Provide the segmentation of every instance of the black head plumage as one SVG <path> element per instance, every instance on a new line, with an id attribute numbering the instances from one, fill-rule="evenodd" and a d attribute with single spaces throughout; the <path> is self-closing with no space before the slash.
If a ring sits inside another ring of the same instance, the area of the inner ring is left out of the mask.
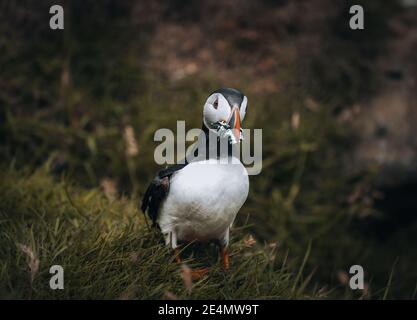
<path id="1" fill-rule="evenodd" d="M 244 98 L 244 94 L 238 90 L 237 90 L 233 88 L 221 88 L 217 90 L 211 93 L 211 94 L 218 93 L 222 94 L 225 97 L 231 107 L 232 106 L 236 105 L 240 106 Z"/>

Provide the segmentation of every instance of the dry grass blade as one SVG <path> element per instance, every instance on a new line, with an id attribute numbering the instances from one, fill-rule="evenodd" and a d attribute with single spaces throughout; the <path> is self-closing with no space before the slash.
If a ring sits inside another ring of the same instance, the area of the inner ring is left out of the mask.
<path id="1" fill-rule="evenodd" d="M 183 281 L 184 285 L 186 289 L 189 293 L 192 291 L 193 284 L 192 279 L 192 270 L 185 264 L 184 263 L 181 267 L 181 277 Z"/>
<path id="2" fill-rule="evenodd" d="M 345 286 L 348 285 L 349 281 L 349 274 L 348 276 L 347 272 L 341 270 L 337 272 L 337 277 L 340 283 Z"/>
<path id="3" fill-rule="evenodd" d="M 169 300 L 178 300 L 178 297 L 173 293 L 169 291 L 166 291 L 164 294 L 165 298 Z"/>
<path id="4" fill-rule="evenodd" d="M 132 126 L 126 126 L 124 130 L 124 138 L 126 145 L 126 155 L 130 157 L 132 156 L 136 156 L 138 153 L 138 147 L 137 143 Z"/>
<path id="5" fill-rule="evenodd" d="M 100 185 L 104 193 L 108 199 L 110 201 L 114 201 L 117 197 L 117 189 L 115 181 L 111 179 L 107 178 L 106 178 L 101 181 Z"/>
<path id="6" fill-rule="evenodd" d="M 28 264 L 30 272 L 30 275 L 31 285 L 39 269 L 39 266 L 40 262 L 33 251 L 30 247 L 22 244 L 18 244 L 19 249 L 24 253 L 25 253 L 28 259 Z"/>
<path id="7" fill-rule="evenodd" d="M 395 267 L 398 262 L 399 258 L 397 257 L 392 267 L 389 277 L 388 281 L 384 294 L 382 298 L 382 300 L 386 300 L 388 296 L 388 294 L 392 284 L 392 280 L 394 272 Z"/>
<path id="8" fill-rule="evenodd" d="M 301 278 L 303 271 L 309 257 L 311 250 L 311 245 L 312 247 L 311 240 L 308 245 L 308 247 L 305 255 L 301 266 L 295 280 L 291 291 L 294 292 L 295 292 L 296 288 L 300 278 Z"/>
<path id="9" fill-rule="evenodd" d="M 299 112 L 294 112 L 291 117 L 291 127 L 295 130 L 297 130 L 299 128 L 300 124 L 300 116 Z"/>
<path id="10" fill-rule="evenodd" d="M 250 235 L 247 237 L 248 238 L 244 240 L 244 243 L 246 247 L 251 247 L 256 244 L 257 241 L 255 239 L 252 235 Z"/>

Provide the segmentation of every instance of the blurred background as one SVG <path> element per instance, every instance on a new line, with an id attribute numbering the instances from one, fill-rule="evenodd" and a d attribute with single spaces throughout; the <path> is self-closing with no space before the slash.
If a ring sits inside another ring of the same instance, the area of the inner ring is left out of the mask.
<path id="1" fill-rule="evenodd" d="M 159 167 L 153 161 L 153 133 L 160 128 L 176 128 L 176 120 L 186 120 L 186 130 L 201 127 L 202 108 L 209 93 L 222 86 L 238 88 L 249 98 L 249 109 L 243 127 L 263 129 L 263 172 L 252 177 L 249 198 L 239 215 L 239 225 L 245 225 L 258 243 L 278 243 L 295 256 L 304 255 L 307 244 L 311 241 L 312 249 L 306 268 L 315 271 L 315 281 L 345 291 L 348 268 L 354 264 L 363 265 L 368 296 L 377 296 L 389 283 L 391 298 L 415 298 L 417 289 L 417 58 L 417 0 L 358 1 L 332 0 L 250 0 L 94 1 L 90 0 L 54 1 L 0 0 L 0 158 L 3 175 L 10 167 L 28 171 L 46 166 L 52 176 L 69 178 L 80 188 L 100 188 L 103 192 L 131 198 L 137 203 Z M 65 9 L 65 30 L 49 29 L 49 6 L 60 3 Z M 354 4 L 362 4 L 365 14 L 365 30 L 349 29 L 349 7 Z"/>

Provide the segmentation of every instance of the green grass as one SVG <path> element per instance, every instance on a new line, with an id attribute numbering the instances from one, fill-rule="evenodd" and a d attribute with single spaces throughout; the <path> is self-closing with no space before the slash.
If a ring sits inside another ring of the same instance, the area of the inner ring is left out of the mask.
<path id="1" fill-rule="evenodd" d="M 263 299 L 314 298 L 325 297 L 327 290 L 318 291 L 319 288 L 308 288 L 309 277 L 304 278 L 302 271 L 305 259 L 301 265 L 288 260 L 278 263 L 277 255 L 285 256 L 286 252 L 274 246 L 257 244 L 249 246 L 245 242 L 247 230 L 239 228 L 234 229 L 231 250 L 231 270 L 224 272 L 216 258 L 216 250 L 208 244 L 200 248 L 199 257 L 194 256 L 195 249 L 186 249 L 184 263 L 194 268 L 204 263 L 214 264 L 210 274 L 194 283 L 190 292 L 181 278 L 181 267 L 173 262 L 173 253 L 162 242 L 158 233 L 148 229 L 142 215 L 137 210 L 136 201 L 126 198 L 121 198 L 111 201 L 98 189 L 79 189 L 65 179 L 56 179 L 50 176 L 44 168 L 32 173 L 25 173 L 12 170 L 4 171 L 0 186 L 0 298 L 35 299 L 55 298 L 62 299 L 116 299 L 120 298 L 143 299 L 157 299 L 170 297 L 200 299 L 235 299 L 250 298 Z M 65 290 L 54 290 L 49 289 L 49 269 L 54 264 L 63 265 L 65 278 Z M 33 253 L 32 260 L 39 260 L 39 269 L 30 271 L 30 257 L 21 250 L 21 245 L 27 246 Z"/>
<path id="2" fill-rule="evenodd" d="M 410 223 L 379 240 L 373 228 L 385 218 L 373 205 L 372 183 L 376 170 L 352 174 L 344 170 L 356 138 L 355 133 L 337 121 L 335 115 L 346 106 L 371 94 L 376 86 L 372 62 L 387 40 L 385 25 L 393 13 L 392 4 L 380 7 L 374 3 L 366 32 L 346 38 L 344 19 L 338 19 L 323 27 L 323 38 L 329 49 L 280 67 L 274 78 L 279 90 L 267 94 L 255 89 L 256 80 L 239 73 L 224 83 L 207 70 L 172 83 L 147 66 L 148 40 L 152 39 L 153 25 L 139 24 L 130 20 L 133 2 L 106 2 L 105 6 L 85 1 L 72 1 L 66 8 L 65 33 L 51 32 L 43 23 L 49 19 L 47 3 L 10 4 L 0 14 L 1 47 L 0 110 L 0 298 L 161 298 L 175 296 L 179 298 L 376 298 L 416 298 L 417 276 L 415 271 L 417 222 Z M 239 215 L 232 236 L 232 269 L 226 274 L 221 271 L 215 247 L 192 245 L 184 251 L 187 265 L 214 264 L 210 276 L 197 282 L 190 293 L 181 279 L 181 268 L 172 262 L 172 252 L 163 245 L 159 234 L 148 229 L 138 206 L 138 201 L 159 167 L 154 162 L 154 132 L 161 127 L 175 129 L 177 120 L 186 120 L 186 130 L 200 127 L 202 105 L 210 92 L 224 85 L 237 87 L 249 97 L 249 108 L 243 128 L 263 128 L 263 169 L 260 175 L 250 177 L 249 196 Z M 337 277 L 355 263 L 364 266 L 369 293 L 353 292 Z M 49 266 L 60 263 L 65 269 L 65 291 L 49 290 Z M 138 150 L 137 155 L 127 156 L 124 134 L 127 127 L 132 127 Z M 22 251 L 22 244 L 33 252 L 32 270 L 39 259 L 39 270 L 31 276 L 27 254 Z M 110 181 L 115 190 L 114 195 L 99 188 L 104 181 Z M 244 243 L 250 233 L 258 242 L 250 248 Z M 293 127 L 291 119 L 294 114 L 299 114 L 299 126 Z M 356 190 L 370 190 L 349 202 Z M 236 45 L 236 58 L 246 56 Z M 362 58 L 371 46 L 373 55 Z"/>
<path id="3" fill-rule="evenodd" d="M 413 261 L 416 253 L 413 247 L 416 224 L 411 224 L 383 243 L 362 227 L 365 220 L 360 215 L 368 214 L 379 219 L 372 205 L 361 197 L 352 202 L 346 201 L 354 190 L 372 181 L 372 172 L 353 176 L 342 171 L 344 157 L 351 146 L 351 133 L 335 121 L 330 107 L 320 103 L 314 112 L 304 106 L 305 97 L 296 90 L 267 95 L 251 93 L 249 84 L 241 88 L 251 98 L 248 116 L 244 123 L 245 128 L 263 128 L 263 169 L 260 175 L 250 177 L 249 197 L 238 216 L 237 226 L 246 228 L 234 230 L 232 245 L 234 266 L 248 266 L 242 271 L 225 276 L 219 269 L 216 250 L 209 246 L 190 251 L 190 256 L 199 255 L 198 259 L 187 262 L 192 266 L 210 256 L 215 266 L 210 277 L 198 283 L 190 295 L 184 291 L 179 269 L 172 261 L 172 253 L 164 247 L 158 234 L 148 230 L 137 207 L 141 195 L 159 167 L 153 162 L 153 132 L 160 127 L 175 128 L 175 121 L 169 114 L 178 114 L 177 119 L 187 120 L 187 128 L 198 127 L 201 121 L 201 106 L 209 88 L 216 86 L 213 79 L 189 78 L 173 86 L 151 77 L 151 87 L 127 103 L 94 101 L 90 108 L 63 108 L 53 103 L 42 110 L 31 106 L 19 109 L 8 106 L 1 111 L 3 122 L 0 128 L 4 140 L 0 145 L 2 159 L 1 222 L 0 256 L 2 289 L 0 297 L 39 298 L 55 297 L 70 298 L 116 298 L 122 296 L 141 298 L 163 298 L 166 292 L 172 292 L 179 297 L 202 298 L 316 298 L 323 297 L 352 299 L 361 297 L 363 293 L 350 290 L 338 280 L 338 273 L 347 272 L 352 264 L 362 264 L 366 271 L 366 281 L 370 288 L 367 298 L 411 298 L 415 292 L 416 280 Z M 66 271 L 66 289 L 62 292 L 50 292 L 48 268 L 54 263 L 62 264 Z M 39 257 L 40 267 L 31 290 L 27 261 L 18 244 L 29 245 Z M 126 143 L 123 132 L 127 126 L 132 126 L 139 153 L 134 156 L 126 156 Z M 98 188 L 106 178 L 114 184 L 117 200 L 109 201 Z M 246 248 L 243 244 L 249 232 L 259 241 L 255 248 Z M 279 244 L 275 263 L 267 260 L 271 243 Z M 291 125 L 291 114 L 300 113 L 300 126 L 295 130 Z M 142 264 L 133 264 L 130 259 L 131 253 L 143 257 Z M 304 265 L 303 259 L 311 243 L 311 251 Z M 398 257 L 398 263 L 390 278 L 391 268 Z M 78 94 L 73 88 L 70 94 Z"/>
<path id="4" fill-rule="evenodd" d="M 197 254 L 198 259 L 187 261 L 191 266 L 200 262 L 215 263 L 211 277 L 197 283 L 190 295 L 184 288 L 178 266 L 172 263 L 172 254 L 163 244 L 159 234 L 148 230 L 141 213 L 137 210 L 139 199 L 158 168 L 153 159 L 153 132 L 160 127 L 175 128 L 175 121 L 167 115 L 173 112 L 187 122 L 187 128 L 198 127 L 201 121 L 200 106 L 204 101 L 207 89 L 215 85 L 211 79 L 191 78 L 172 86 L 154 79 L 147 79 L 154 85 L 123 107 L 114 102 L 102 105 L 97 100 L 91 108 L 84 108 L 75 113 L 71 109 L 50 107 L 43 109 L 29 107 L 18 110 L 6 106 L 1 128 L 4 140 L 0 147 L 2 157 L 1 202 L 1 297 L 36 298 L 163 298 L 168 291 L 181 298 L 316 298 L 323 297 L 353 299 L 362 297 L 362 293 L 350 290 L 340 282 L 337 275 L 354 264 L 362 264 L 366 271 L 366 281 L 371 289 L 367 298 L 411 298 L 415 289 L 413 236 L 416 225 L 410 225 L 383 244 L 361 228 L 363 221 L 359 216 L 366 213 L 378 218 L 372 205 L 360 198 L 353 202 L 346 201 L 355 189 L 368 183 L 372 176 L 371 172 L 353 177 L 341 171 L 344 156 L 350 145 L 350 132 L 334 121 L 330 108 L 320 104 L 315 112 L 304 107 L 304 97 L 296 91 L 266 95 L 252 94 L 249 87 L 242 88 L 251 98 L 250 110 L 244 124 L 246 128 L 263 128 L 263 169 L 261 175 L 250 177 L 250 191 L 248 199 L 238 216 L 237 226 L 244 227 L 234 231 L 232 245 L 234 267 L 245 266 L 244 271 L 233 269 L 226 277 L 220 270 L 215 249 L 209 246 L 188 251 L 190 259 Z M 66 290 L 53 292 L 49 289 L 49 267 L 55 263 L 65 267 Z M 40 268 L 31 287 L 26 256 L 19 248 L 18 244 L 29 245 L 40 259 Z M 136 156 L 127 156 L 123 129 L 130 124 L 133 128 L 139 152 Z M 116 200 L 110 201 L 99 188 L 104 179 L 109 179 L 115 186 Z M 245 248 L 244 241 L 250 232 L 258 240 L 255 248 Z M 301 120 L 298 130 L 291 127 L 292 112 L 299 112 Z M 277 243 L 278 253 L 270 253 L 270 243 Z M 398 256 L 399 260 L 389 282 L 392 267 Z M 131 255 L 141 257 L 136 264 L 131 261 Z M 303 264 L 303 259 L 311 243 L 308 258 Z M 275 255 L 276 262 L 267 260 L 270 255 Z"/>

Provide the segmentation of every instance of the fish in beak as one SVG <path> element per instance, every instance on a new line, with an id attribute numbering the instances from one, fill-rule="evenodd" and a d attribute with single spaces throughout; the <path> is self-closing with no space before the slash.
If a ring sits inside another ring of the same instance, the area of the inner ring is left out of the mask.
<path id="1" fill-rule="evenodd" d="M 241 139 L 241 128 L 240 115 L 238 106 L 234 106 L 232 109 L 232 111 L 228 121 L 227 122 L 228 125 L 231 129 L 234 137 L 235 143 L 239 142 Z"/>
<path id="2" fill-rule="evenodd" d="M 241 130 L 240 111 L 238 106 L 234 106 L 228 120 L 224 120 L 211 124 L 213 129 L 217 131 L 217 135 L 222 138 L 227 138 L 230 144 L 234 144 L 239 143 L 243 138 L 242 132 Z"/>

